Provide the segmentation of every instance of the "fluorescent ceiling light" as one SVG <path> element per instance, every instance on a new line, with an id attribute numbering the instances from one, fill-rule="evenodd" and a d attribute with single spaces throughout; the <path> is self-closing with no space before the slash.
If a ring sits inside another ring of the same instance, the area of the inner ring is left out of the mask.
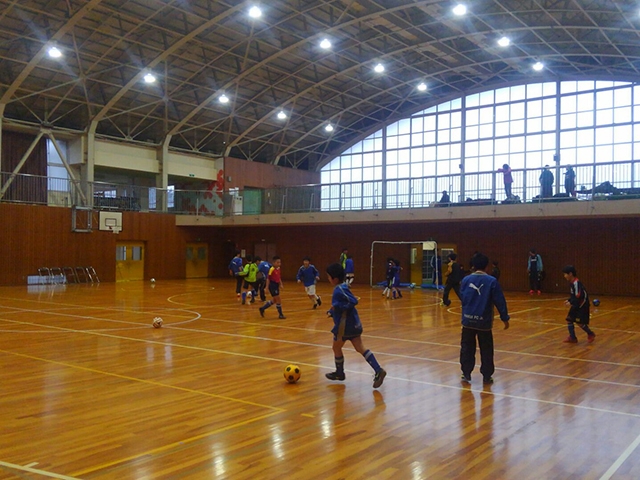
<path id="1" fill-rule="evenodd" d="M 535 63 L 532 68 L 536 71 L 540 71 L 544 68 L 544 64 L 543 63 L 538 61 L 538 62 Z"/>
<path id="2" fill-rule="evenodd" d="M 257 18 L 261 17 L 262 13 L 261 9 L 259 7 L 255 6 L 254 6 L 250 8 L 249 12 L 249 16 L 252 18 Z"/>
<path id="3" fill-rule="evenodd" d="M 380 73 L 384 72 L 385 68 L 381 63 L 379 63 L 374 67 L 374 71 L 378 73 Z"/>
<path id="4" fill-rule="evenodd" d="M 285 120 L 287 117 L 287 116 L 284 111 L 280 111 L 277 115 L 277 118 L 281 120 Z"/>
<path id="5" fill-rule="evenodd" d="M 452 10 L 452 11 L 455 15 L 460 16 L 465 15 L 467 12 L 467 8 L 466 6 L 462 4 L 457 4 Z"/>
<path id="6" fill-rule="evenodd" d="M 508 37 L 504 36 L 498 40 L 498 45 L 502 47 L 506 47 L 510 45 L 510 40 Z"/>
<path id="7" fill-rule="evenodd" d="M 330 49 L 332 45 L 330 41 L 326 38 L 325 38 L 321 41 L 320 46 L 323 49 Z"/>
<path id="8" fill-rule="evenodd" d="M 56 46 L 52 47 L 48 50 L 48 55 L 52 58 L 60 58 L 62 55 L 62 53 Z"/>
<path id="9" fill-rule="evenodd" d="M 222 94 L 218 99 L 220 103 L 221 103 L 225 104 L 229 102 L 229 98 L 224 94 Z"/>
<path id="10" fill-rule="evenodd" d="M 427 90 L 427 85 L 423 82 L 421 82 L 417 87 L 418 90 L 423 92 Z"/>
<path id="11" fill-rule="evenodd" d="M 325 131 L 330 132 L 331 132 L 335 129 L 334 128 L 331 124 L 327 124 L 325 127 Z"/>
<path id="12" fill-rule="evenodd" d="M 151 84 L 155 82 L 156 82 L 156 77 L 152 74 L 150 73 L 146 73 L 143 78 L 146 84 Z"/>

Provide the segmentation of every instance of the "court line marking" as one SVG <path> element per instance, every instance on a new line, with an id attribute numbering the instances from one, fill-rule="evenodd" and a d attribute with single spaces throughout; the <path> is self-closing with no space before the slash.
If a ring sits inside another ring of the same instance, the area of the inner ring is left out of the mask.
<path id="1" fill-rule="evenodd" d="M 617 471 L 634 451 L 640 444 L 640 434 L 616 460 L 610 467 L 600 478 L 600 480 L 609 480 Z"/>
<path id="2" fill-rule="evenodd" d="M 293 363 L 289 360 L 282 360 L 272 357 L 220 350 L 168 342 L 164 342 L 146 339 L 139 339 L 104 333 L 69 329 L 62 327 L 52 327 L 48 328 L 64 330 L 74 333 L 82 333 L 137 342 L 169 346 L 225 355 L 229 355 L 268 361 L 274 361 L 286 363 Z M 503 368 L 499 368 L 495 370 L 517 373 L 570 380 L 581 382 L 636 388 L 640 388 L 640 385 L 626 384 L 601 380 L 559 375 L 541 372 L 534 372 Z M 259 337 L 236 334 L 221 334 L 237 337 L 280 342 L 297 345 L 309 346 L 317 348 L 330 349 L 332 346 L 317 344 L 277 339 L 271 339 L 267 337 Z M 436 359 L 384 352 L 378 352 L 379 355 L 438 363 L 457 365 L 458 361 Z M 3 352 L 63 365 L 73 367 L 75 365 L 34 357 L 24 354 L 10 352 L 0 349 Z M 94 370 L 84 367 L 74 367 L 81 369 L 124 378 L 137 379 L 116 374 Z M 321 369 L 330 369 L 331 367 L 303 362 L 294 362 L 298 364 Z M 192 392 L 233 400 L 228 397 L 196 391 Z M 207 333 L 212 333 L 205 330 L 183 329 L 190 332 Z M 277 409 L 280 407 L 273 407 L 250 403 L 250 404 L 267 408 Z M 447 386 L 429 382 L 415 381 L 424 384 Z M 367 374 L 363 372 L 346 370 L 348 372 L 363 375 Z M 144 383 L 157 384 L 154 382 L 143 380 L 137 380 Z M 530 399 L 532 401 L 549 402 L 544 400 Z M 161 387 L 165 384 L 156 383 Z M 168 387 L 182 389 L 182 387 Z M 20 324 L 29 322 L 16 322 Z M 526 397 L 513 397 L 517 398 L 528 398 Z M 622 414 L 628 413 L 618 412 Z M 189 389 L 182 390 L 189 391 Z"/>
<path id="3" fill-rule="evenodd" d="M 11 355 L 61 366 L 97 374 L 145 384 L 158 387 L 166 388 L 183 392 L 215 398 L 219 399 L 272 410 L 279 412 L 286 411 L 286 409 L 230 397 L 187 388 L 129 376 L 76 365 L 70 363 L 43 358 L 32 355 L 9 351 L 0 348 L 0 352 Z M 127 339 L 127 337 L 120 337 L 109 335 L 104 335 L 109 337 Z M 164 346 L 175 346 L 165 342 Z M 163 343 L 153 341 L 149 343 Z M 98 333 L 94 335 L 103 335 Z"/>
<path id="4" fill-rule="evenodd" d="M 36 462 L 23 466 L 7 462 L 0 461 L 0 466 L 3 466 L 12 469 L 40 475 L 51 478 L 54 478 L 62 480 L 78 480 L 78 476 L 68 476 L 64 475 L 33 468 L 28 465 L 37 464 Z"/>
<path id="5" fill-rule="evenodd" d="M 513 373 L 563 379 L 596 384 L 600 384 L 625 387 L 640 388 L 640 385 L 570 376 L 552 374 L 550 373 L 496 367 L 496 371 L 503 371 Z M 208 330 L 194 329 L 187 329 L 178 327 L 176 330 L 242 338 L 264 341 L 268 341 L 326 349 L 331 349 L 330 345 L 279 339 L 221 332 L 212 332 Z M 265 357 L 211 349 L 187 345 L 142 339 L 138 339 L 113 335 L 105 335 L 110 337 L 134 341 L 148 342 L 168 346 L 173 346 L 188 349 L 196 349 L 214 353 L 229 354 L 263 360 L 280 361 L 272 357 Z M 377 351 L 377 355 L 384 355 L 396 358 L 402 358 L 420 361 L 458 365 L 459 361 L 438 359 L 434 358 Z M 59 333 L 96 333 L 92 330 L 75 330 L 62 327 L 46 326 L 49 328 L 63 330 Z M 297 362 L 298 364 L 318 368 L 329 368 L 315 364 Z M 11 321 L 17 323 L 27 323 L 29 322 Z M 285 362 L 292 363 L 288 359 L 281 362 Z M 363 373 L 361 372 L 351 372 L 354 373 Z"/>
<path id="6" fill-rule="evenodd" d="M 201 439 L 216 435 L 225 431 L 241 427 L 275 415 L 282 412 L 271 412 L 266 414 L 219 428 L 215 430 L 192 437 L 171 443 L 151 450 L 127 457 L 102 464 L 91 467 L 73 473 L 77 477 L 115 466 L 124 463 L 134 461 L 142 457 L 157 454 L 174 448 L 182 444 L 192 443 Z"/>
<path id="7" fill-rule="evenodd" d="M 516 352 L 509 350 L 495 349 L 495 352 L 511 355 L 544 358 L 556 360 L 567 360 L 577 362 L 636 368 L 640 368 L 640 364 L 623 363 L 583 358 L 567 357 L 555 355 L 547 355 L 539 353 L 521 352 Z M 277 329 L 284 328 L 288 330 L 296 330 L 324 334 L 328 332 L 323 330 L 263 323 L 216 319 L 199 316 L 204 320 L 209 320 L 215 322 L 275 328 Z M 383 336 L 368 333 L 366 338 L 374 338 L 386 341 L 391 341 L 429 345 L 458 349 L 460 345 L 443 343 Z M 302 342 L 295 342 L 288 340 L 274 339 L 267 337 L 260 337 L 222 332 L 212 332 L 208 330 L 194 329 L 185 329 L 189 331 L 218 335 L 234 336 L 242 338 L 250 338 L 258 340 L 269 340 L 275 342 L 317 346 L 319 345 Z M 122 328 L 76 330 L 33 323 L 7 319 L 2 319 L 8 322 L 27 325 L 33 325 L 47 329 L 52 328 L 72 332 L 94 332 L 126 330 Z M 97 319 L 93 317 L 79 315 L 61 314 L 63 316 L 70 316 L 74 318 L 80 318 Z M 120 320 L 97 318 L 99 320 L 105 321 L 124 322 Z M 39 310 L 24 309 L 25 312 L 43 313 Z M 180 323 L 164 325 L 169 328 Z M 146 325 L 130 329 L 148 328 Z M 459 324 L 449 328 L 460 328 Z M 129 337 L 116 337 L 120 339 Z"/>

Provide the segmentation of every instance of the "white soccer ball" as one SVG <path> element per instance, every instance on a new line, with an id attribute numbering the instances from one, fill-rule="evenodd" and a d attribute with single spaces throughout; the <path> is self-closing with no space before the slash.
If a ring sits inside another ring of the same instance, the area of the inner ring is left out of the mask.
<path id="1" fill-rule="evenodd" d="M 414 283 L 412 283 L 409 285 L 410 289 L 414 289 L 416 286 L 416 284 Z"/>
<path id="2" fill-rule="evenodd" d="M 151 278 L 150 281 L 151 283 L 155 283 L 156 282 L 155 278 Z"/>
<path id="3" fill-rule="evenodd" d="M 161 328 L 163 324 L 163 319 L 160 317 L 156 317 L 153 319 L 152 326 L 155 328 Z"/>

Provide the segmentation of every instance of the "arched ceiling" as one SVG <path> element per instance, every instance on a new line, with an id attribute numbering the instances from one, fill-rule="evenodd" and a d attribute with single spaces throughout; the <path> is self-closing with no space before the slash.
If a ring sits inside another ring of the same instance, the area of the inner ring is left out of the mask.
<path id="1" fill-rule="evenodd" d="M 100 137 L 160 145 L 167 142 L 170 149 L 236 157 L 314 170 L 343 150 L 345 146 L 379 126 L 447 98 L 482 89 L 538 79 L 595 78 L 640 79 L 640 5 L 634 0 L 467 0 L 468 14 L 457 18 L 451 11 L 457 2 L 428 0 L 271 0 L 260 3 L 264 14 L 258 19 L 249 19 L 248 10 L 258 2 L 195 0 L 0 0 L 0 104 L 4 122 L 82 131 L 92 130 Z M 51 59 L 46 53 L 53 43 L 64 53 L 60 59 Z M 513 43 L 504 49 L 495 43 L 505 34 Z M 148 71 L 159 79 L 150 86 L 142 80 Z M 539 60 L 546 64 L 543 72 L 534 72 L 531 65 Z M 318 46 L 324 37 L 332 41 L 332 49 L 324 50 Z M 372 71 L 377 62 L 386 66 L 382 75 Z M 226 106 L 217 101 L 223 92 L 231 100 Z M 422 80 L 429 86 L 426 93 L 415 89 Z M 329 121 L 336 127 L 330 135 L 323 128 Z M 283 121 L 275 117 L 281 109 L 289 116 Z"/>

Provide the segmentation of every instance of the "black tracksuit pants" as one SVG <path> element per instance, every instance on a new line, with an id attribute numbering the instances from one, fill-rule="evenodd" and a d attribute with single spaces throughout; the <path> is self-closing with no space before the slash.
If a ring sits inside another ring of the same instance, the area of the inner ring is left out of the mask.
<path id="1" fill-rule="evenodd" d="M 477 337 L 480 350 L 481 364 L 480 371 L 484 379 L 490 378 L 493 374 L 495 370 L 494 359 L 494 348 L 492 330 L 478 330 L 462 326 L 460 358 L 461 370 L 464 375 L 470 377 L 475 365 L 476 343 L 476 337 Z"/>

